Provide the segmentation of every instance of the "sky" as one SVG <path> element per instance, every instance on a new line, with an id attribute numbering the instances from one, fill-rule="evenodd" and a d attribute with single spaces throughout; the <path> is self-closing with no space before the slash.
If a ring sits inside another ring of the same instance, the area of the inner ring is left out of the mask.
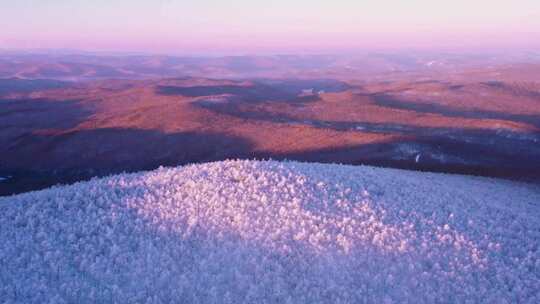
<path id="1" fill-rule="evenodd" d="M 0 0 L 0 48 L 13 49 L 75 49 L 93 51 L 143 52 L 184 54 L 213 53 L 323 53 L 367 49 L 415 49 L 540 48 L 540 0 L 334 0 L 330 1 L 302 0 L 111 0 Z"/>

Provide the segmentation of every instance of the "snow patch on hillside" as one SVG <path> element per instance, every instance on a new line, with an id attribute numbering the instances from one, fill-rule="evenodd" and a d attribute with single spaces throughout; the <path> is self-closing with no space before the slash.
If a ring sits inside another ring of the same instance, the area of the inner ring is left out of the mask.
<path id="1" fill-rule="evenodd" d="M 138 303 L 311 303 L 478 302 L 495 303 L 506 302 L 539 303 L 540 298 L 540 191 L 535 186 L 491 179 L 376 168 L 287 162 L 225 161 L 116 176 L 0 199 L 0 299 L 8 303 L 107 303 L 111 302 Z"/>

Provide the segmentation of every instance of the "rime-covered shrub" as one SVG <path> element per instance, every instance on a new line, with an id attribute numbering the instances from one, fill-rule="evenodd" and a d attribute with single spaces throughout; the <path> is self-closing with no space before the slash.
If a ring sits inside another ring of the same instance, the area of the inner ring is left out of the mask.
<path id="1" fill-rule="evenodd" d="M 412 172 L 378 168 L 284 162 L 226 161 L 117 176 L 0 199 L 0 302 L 5 303 L 371 303 L 468 303 L 540 303 L 540 190 L 534 186 L 492 179 Z"/>

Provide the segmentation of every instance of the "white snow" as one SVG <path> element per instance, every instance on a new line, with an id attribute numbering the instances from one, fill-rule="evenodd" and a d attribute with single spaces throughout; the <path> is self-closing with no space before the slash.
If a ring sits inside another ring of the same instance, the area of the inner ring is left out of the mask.
<path id="1" fill-rule="evenodd" d="M 299 95 L 300 96 L 311 96 L 315 95 L 314 90 L 313 88 L 308 88 L 310 89 L 302 89 Z"/>
<path id="2" fill-rule="evenodd" d="M 2 303 L 381 303 L 540 303 L 540 191 L 537 186 L 493 179 L 416 172 L 360 166 L 323 165 L 288 162 L 225 161 L 109 177 L 0 199 L 0 298 Z"/>

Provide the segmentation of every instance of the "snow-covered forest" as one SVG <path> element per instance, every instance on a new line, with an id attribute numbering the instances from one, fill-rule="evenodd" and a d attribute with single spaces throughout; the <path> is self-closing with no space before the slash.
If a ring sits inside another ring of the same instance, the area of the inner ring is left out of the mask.
<path id="1" fill-rule="evenodd" d="M 5 303 L 409 303 L 540 303 L 540 190 L 537 186 L 486 178 L 417 172 L 361 166 L 325 165 L 290 162 L 225 161 L 131 174 L 124 174 L 0 199 L 0 302 Z"/>

